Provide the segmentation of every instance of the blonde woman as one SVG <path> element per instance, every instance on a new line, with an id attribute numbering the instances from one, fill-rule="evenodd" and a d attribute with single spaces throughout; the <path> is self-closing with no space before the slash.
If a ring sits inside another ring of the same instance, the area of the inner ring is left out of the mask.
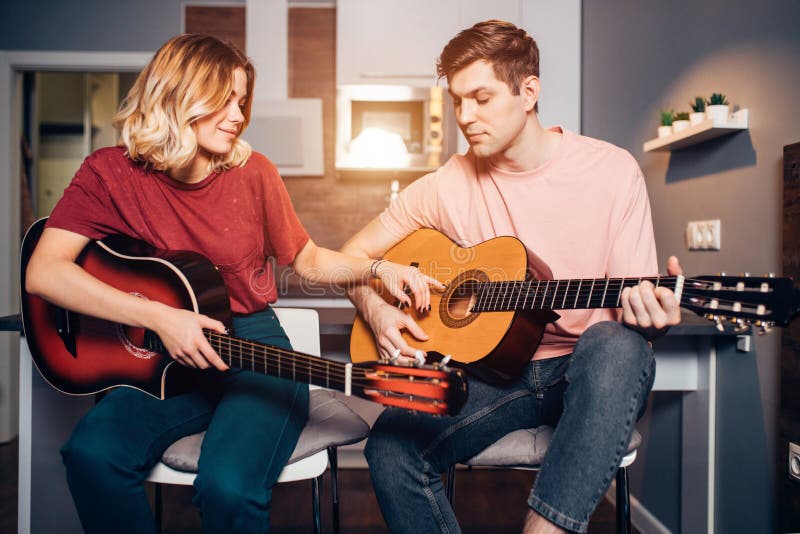
<path id="1" fill-rule="evenodd" d="M 316 246 L 297 218 L 275 166 L 240 138 L 249 120 L 255 74 L 251 62 L 234 47 L 206 35 L 181 35 L 164 44 L 138 78 L 114 120 L 121 134 L 120 146 L 97 150 L 86 159 L 52 214 L 27 270 L 27 290 L 66 308 L 117 322 L 151 329 L 159 335 L 171 357 L 187 367 L 208 370 L 189 392 L 161 401 L 131 388 L 118 388 L 110 393 L 83 418 L 62 450 L 69 485 L 85 532 L 154 532 L 155 526 L 142 482 L 168 445 L 183 436 L 206 430 L 193 502 L 199 507 L 205 531 L 268 532 L 271 489 L 290 456 L 306 420 L 308 408 L 307 386 L 245 371 L 229 370 L 207 341 L 202 329 L 225 331 L 221 323 L 211 318 L 135 297 L 104 284 L 74 262 L 89 240 L 122 233 L 163 249 L 190 250 L 203 254 L 219 267 L 229 292 L 237 335 L 288 348 L 289 342 L 269 305 L 277 297 L 270 256 L 280 264 L 289 264 L 302 276 L 335 283 L 364 280 L 375 273 L 401 301 L 411 303 L 402 287 L 410 288 L 420 309 L 429 305 L 429 279 L 410 267 L 353 258 Z"/>

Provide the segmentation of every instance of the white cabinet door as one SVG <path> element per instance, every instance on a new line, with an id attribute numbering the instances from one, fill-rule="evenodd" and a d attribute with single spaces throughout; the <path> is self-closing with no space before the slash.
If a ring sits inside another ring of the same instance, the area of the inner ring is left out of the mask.
<path id="1" fill-rule="evenodd" d="M 460 12 L 459 16 L 460 24 L 460 29 L 464 29 L 484 20 L 495 19 L 503 20 L 514 24 L 518 26 L 521 24 L 521 0 L 493 0 L 490 2 L 486 0 L 460 0 Z"/>
<path id="2" fill-rule="evenodd" d="M 435 62 L 443 47 L 461 28 L 459 15 L 460 0 L 403 0 L 338 0 L 337 5 L 337 84 L 400 84 L 418 86 L 433 86 L 436 81 Z"/>

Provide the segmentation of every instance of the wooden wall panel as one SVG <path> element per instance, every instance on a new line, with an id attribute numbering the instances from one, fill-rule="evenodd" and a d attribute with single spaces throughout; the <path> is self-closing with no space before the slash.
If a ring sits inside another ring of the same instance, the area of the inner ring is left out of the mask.
<path id="1" fill-rule="evenodd" d="M 188 4 L 184 8 L 185 33 L 200 33 L 214 36 L 224 41 L 229 41 L 241 50 L 245 52 L 246 35 L 245 6 L 224 6 L 194 5 Z"/>
<path id="2" fill-rule="evenodd" d="M 323 98 L 324 177 L 286 177 L 285 182 L 300 218 L 314 240 L 320 245 L 335 249 L 340 247 L 346 240 L 365 225 L 388 205 L 391 177 L 371 177 L 365 180 L 351 181 L 337 179 L 335 168 L 335 134 L 336 60 L 336 8 L 290 8 L 288 21 L 289 57 L 289 98 Z"/>
<path id="3" fill-rule="evenodd" d="M 790 326 L 782 331 L 781 372 L 781 381 L 777 475 L 779 519 L 779 528 L 781 532 L 800 532 L 800 482 L 790 479 L 787 471 L 789 442 L 800 443 L 800 361 L 800 320 L 795 320 Z M 800 281 L 800 142 L 784 148 L 783 211 L 783 275 L 793 277 L 795 281 Z"/>

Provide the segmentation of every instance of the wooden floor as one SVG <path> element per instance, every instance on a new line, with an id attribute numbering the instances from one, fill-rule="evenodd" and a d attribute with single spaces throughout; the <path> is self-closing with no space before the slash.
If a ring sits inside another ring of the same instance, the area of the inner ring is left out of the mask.
<path id="1" fill-rule="evenodd" d="M 531 472 L 503 470 L 459 471 L 456 478 L 455 507 L 464 533 L 519 533 L 527 506 L 525 501 L 535 475 Z M 365 469 L 339 470 L 341 532 L 347 534 L 387 533 L 370 486 L 369 475 Z M 273 531 L 277 533 L 311 533 L 311 485 L 309 481 L 280 484 L 274 491 L 272 514 Z M 0 533 L 16 533 L 17 511 L 17 440 L 0 446 Z M 164 533 L 201 533 L 199 514 L 191 503 L 193 487 L 164 485 L 163 490 L 164 516 Z M 603 500 L 591 520 L 589 532 L 595 534 L 610 534 L 615 531 L 614 509 L 610 503 Z M 325 473 L 322 489 L 322 512 L 323 532 L 331 532 L 332 516 L 329 473 Z"/>

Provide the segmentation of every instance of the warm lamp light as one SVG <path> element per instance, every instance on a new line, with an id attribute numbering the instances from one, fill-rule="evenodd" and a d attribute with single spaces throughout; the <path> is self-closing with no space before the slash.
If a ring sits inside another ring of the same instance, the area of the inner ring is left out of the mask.
<path id="1" fill-rule="evenodd" d="M 409 166 L 409 155 L 404 141 L 401 135 L 375 127 L 367 127 L 356 138 L 351 141 L 347 161 L 347 165 L 351 167 L 380 168 L 405 167 Z"/>

